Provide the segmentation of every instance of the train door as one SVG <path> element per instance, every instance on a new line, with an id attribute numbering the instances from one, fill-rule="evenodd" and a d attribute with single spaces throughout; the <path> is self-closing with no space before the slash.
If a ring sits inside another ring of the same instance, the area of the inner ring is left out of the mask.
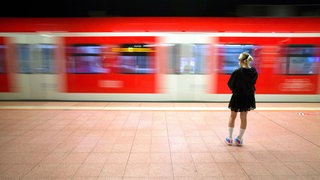
<path id="1" fill-rule="evenodd" d="M 57 46 L 56 38 L 52 36 L 44 34 L 39 34 L 33 35 L 26 34 L 28 35 L 19 35 L 12 39 L 13 47 L 15 51 L 15 57 L 17 65 L 17 85 L 18 97 L 22 99 L 33 100 L 53 99 L 52 97 L 57 91 L 57 77 L 54 59 Z"/>
<path id="2" fill-rule="evenodd" d="M 192 34 L 175 34 L 166 38 L 166 42 L 168 49 L 168 63 L 167 61 L 168 68 L 167 77 L 166 81 L 169 88 L 168 90 L 170 95 L 173 95 L 172 100 L 181 101 L 196 101 L 203 100 L 204 95 L 207 94 L 208 80 L 208 71 L 207 67 L 209 50 L 209 39 L 206 35 Z"/>
<path id="3" fill-rule="evenodd" d="M 0 37 L 0 93 L 4 93 L 12 91 L 11 90 L 10 84 L 11 84 L 8 71 L 9 73 L 7 62 L 7 55 L 6 57 L 7 51 L 7 47 L 5 43 L 5 39 L 4 37 Z"/>

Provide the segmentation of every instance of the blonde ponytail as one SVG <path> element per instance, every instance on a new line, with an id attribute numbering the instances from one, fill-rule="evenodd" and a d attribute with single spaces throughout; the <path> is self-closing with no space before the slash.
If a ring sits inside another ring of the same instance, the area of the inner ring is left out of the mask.
<path id="1" fill-rule="evenodd" d="M 253 61 L 253 57 L 247 52 L 242 52 L 239 57 L 239 60 L 243 62 L 248 63 L 252 61 Z"/>
<path id="2" fill-rule="evenodd" d="M 253 57 L 249 54 L 248 58 L 246 60 L 250 62 L 253 61 Z"/>

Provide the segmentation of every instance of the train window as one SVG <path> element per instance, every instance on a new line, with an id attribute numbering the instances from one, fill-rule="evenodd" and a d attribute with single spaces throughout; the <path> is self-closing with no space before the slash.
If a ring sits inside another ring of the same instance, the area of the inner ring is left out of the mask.
<path id="1" fill-rule="evenodd" d="M 106 73 L 107 71 L 103 66 L 102 47 L 101 45 L 93 44 L 75 44 L 68 47 L 67 68 L 67 72 L 70 73 Z"/>
<path id="2" fill-rule="evenodd" d="M 120 72 L 125 74 L 129 73 L 138 74 L 149 74 L 154 73 L 154 57 L 149 54 L 155 51 L 148 45 L 144 44 L 122 44 L 120 48 Z"/>
<path id="3" fill-rule="evenodd" d="M 310 45 L 290 45 L 283 47 L 283 48 L 281 52 L 283 52 L 283 56 L 280 60 L 280 64 L 281 74 L 302 75 L 315 74 L 319 73 L 317 71 L 317 66 L 319 62 L 319 57 L 316 57 L 316 49 L 314 46 Z"/>
<path id="4" fill-rule="evenodd" d="M 253 45 L 220 45 L 218 46 L 219 52 L 219 58 L 220 58 L 222 63 L 221 70 L 220 72 L 226 74 L 231 74 L 235 69 L 239 68 L 238 59 L 240 53 L 245 52 L 252 54 L 254 49 L 257 48 Z"/>
<path id="5" fill-rule="evenodd" d="M 19 72 L 22 73 L 32 73 L 31 66 L 31 62 L 30 58 L 31 54 L 30 46 L 32 45 L 28 44 L 18 44 L 17 46 L 18 54 L 19 68 Z"/>
<path id="6" fill-rule="evenodd" d="M 19 68 L 19 72 L 22 73 L 53 73 L 54 71 L 53 65 L 55 45 L 49 44 L 17 44 L 18 54 Z"/>
<path id="7" fill-rule="evenodd" d="M 47 73 L 54 73 L 54 50 L 56 49 L 56 45 L 50 44 L 38 44 L 37 47 L 38 50 L 40 50 L 40 65 L 36 68 L 38 68 L 38 72 Z"/>
<path id="8" fill-rule="evenodd" d="M 209 46 L 205 44 L 174 44 L 170 46 L 169 47 L 169 54 L 168 73 L 175 74 L 202 74 L 207 73 L 206 62 L 206 57 L 208 52 L 208 48 Z"/>
<path id="9" fill-rule="evenodd" d="M 0 45 L 0 73 L 6 73 L 6 69 L 5 56 L 5 52 L 6 46 L 4 45 Z"/>

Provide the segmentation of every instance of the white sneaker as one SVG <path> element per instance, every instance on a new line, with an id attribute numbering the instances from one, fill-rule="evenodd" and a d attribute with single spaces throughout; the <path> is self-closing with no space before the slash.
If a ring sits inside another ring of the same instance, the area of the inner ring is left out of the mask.
<path id="1" fill-rule="evenodd" d="M 234 139 L 236 145 L 238 146 L 242 146 L 243 142 L 243 139 L 241 139 L 237 137 L 237 138 Z"/>
<path id="2" fill-rule="evenodd" d="M 233 140 L 228 137 L 225 139 L 225 142 L 226 144 L 231 146 L 233 142 Z"/>

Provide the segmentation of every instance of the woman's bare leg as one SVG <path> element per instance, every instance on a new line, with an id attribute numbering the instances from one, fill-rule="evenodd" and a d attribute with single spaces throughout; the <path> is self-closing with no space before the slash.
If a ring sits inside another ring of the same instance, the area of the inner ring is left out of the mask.
<path id="1" fill-rule="evenodd" d="M 237 117 L 237 112 L 233 111 L 231 111 L 228 124 L 228 128 L 229 134 L 228 138 L 232 140 L 232 136 L 235 123 L 236 115 Z"/>
<path id="2" fill-rule="evenodd" d="M 242 129 L 246 129 L 247 125 L 247 116 L 248 112 L 246 111 L 244 112 L 240 112 L 240 117 L 241 121 L 240 128 Z"/>
<path id="3" fill-rule="evenodd" d="M 247 126 L 247 116 L 248 112 L 247 111 L 245 112 L 240 112 L 240 118 L 241 120 L 239 133 L 238 138 L 241 139 L 242 139 L 243 136 Z"/>
<path id="4" fill-rule="evenodd" d="M 235 124 L 235 120 L 237 116 L 237 112 L 233 111 L 231 111 L 229 119 L 228 127 L 231 128 L 233 128 Z"/>

